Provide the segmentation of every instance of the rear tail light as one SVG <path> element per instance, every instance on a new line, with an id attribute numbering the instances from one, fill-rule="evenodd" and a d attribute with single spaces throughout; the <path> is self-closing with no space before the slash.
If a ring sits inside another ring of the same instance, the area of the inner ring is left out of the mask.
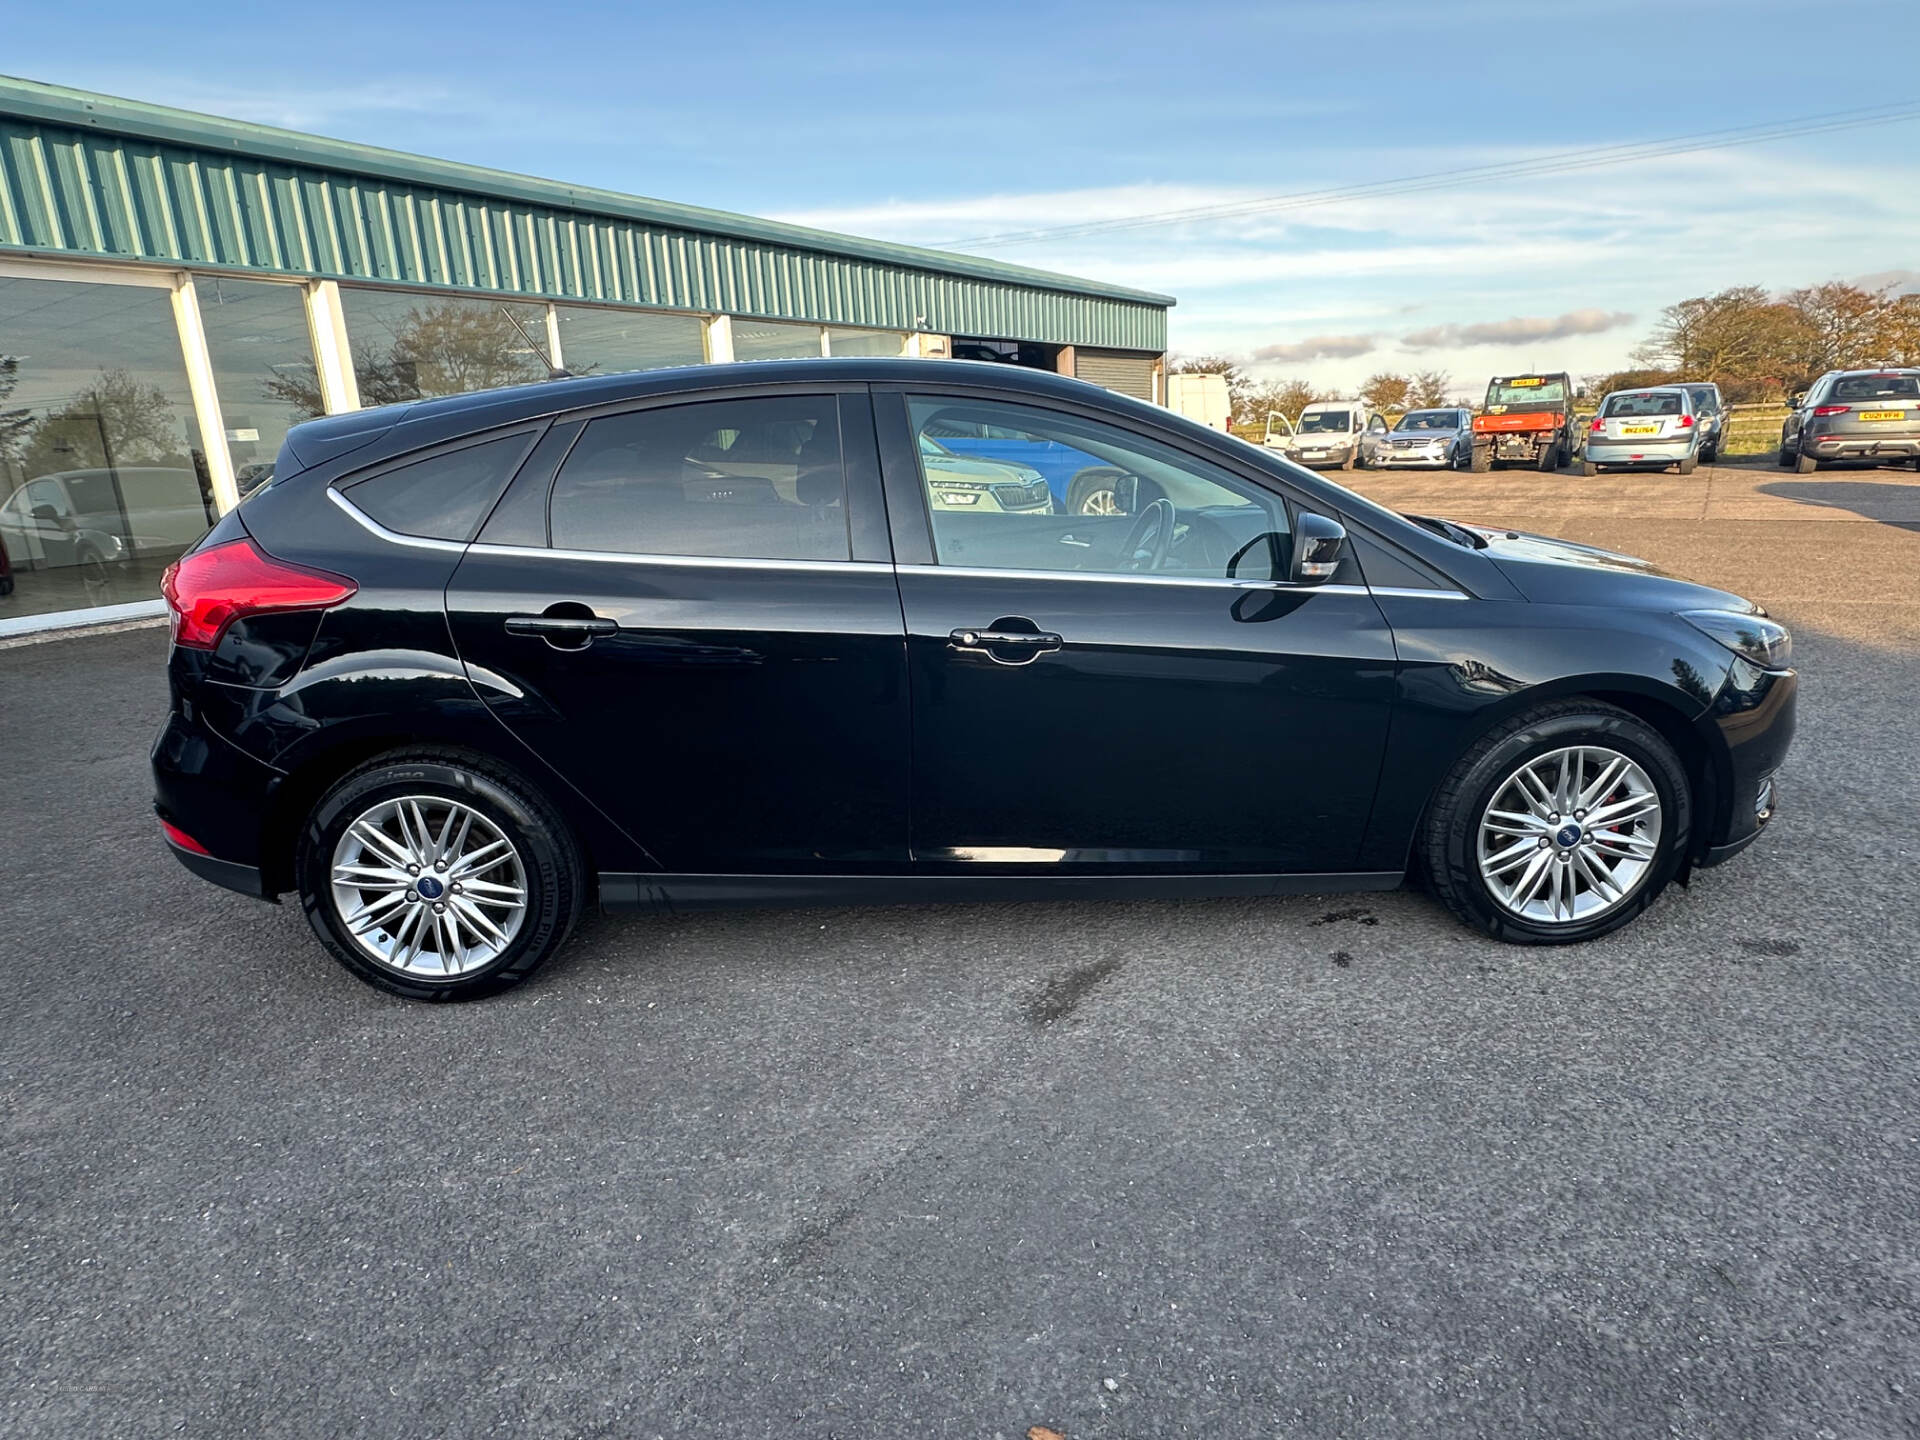
<path id="1" fill-rule="evenodd" d="M 235 620 L 262 613 L 328 609 L 356 594 L 356 582 L 338 575 L 276 559 L 261 551 L 251 539 L 242 538 L 185 556 L 166 570 L 160 587 L 171 609 L 175 643 L 185 647 L 210 650 L 216 648 L 227 627 Z"/>
<path id="2" fill-rule="evenodd" d="M 1590 427 L 1590 433 L 1596 434 L 1600 434 L 1604 432 L 1604 420 L 1597 416 L 1592 421 Z"/>
<path id="3" fill-rule="evenodd" d="M 1852 408 L 1847 405 L 1823 405 L 1815 408 L 1813 413 L 1817 417 L 1826 417 L 1849 412 Z"/>
<path id="4" fill-rule="evenodd" d="M 1678 417 L 1677 422 L 1678 428 L 1691 428 L 1694 424 L 1694 416 L 1683 414 Z"/>

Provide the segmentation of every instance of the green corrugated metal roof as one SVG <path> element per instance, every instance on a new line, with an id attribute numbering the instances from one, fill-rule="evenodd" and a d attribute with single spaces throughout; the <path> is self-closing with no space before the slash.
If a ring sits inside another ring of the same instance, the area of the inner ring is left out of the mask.
<path id="1" fill-rule="evenodd" d="M 396 152 L 0 76 L 0 246 L 37 252 L 308 275 L 903 329 L 1163 351 L 1168 297 L 971 257 L 882 242 Z"/>

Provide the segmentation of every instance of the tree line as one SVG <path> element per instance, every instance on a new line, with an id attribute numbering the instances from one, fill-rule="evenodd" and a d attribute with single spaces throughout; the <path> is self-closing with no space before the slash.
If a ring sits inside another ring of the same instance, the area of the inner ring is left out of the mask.
<path id="1" fill-rule="evenodd" d="M 1680 301 L 1663 309 L 1651 334 L 1633 350 L 1627 370 L 1583 376 L 1579 387 L 1587 396 L 1680 380 L 1713 381 L 1732 404 L 1777 401 L 1804 390 L 1818 376 L 1832 369 L 1874 366 L 1920 366 L 1920 294 L 1896 295 L 1839 281 L 1776 294 L 1750 284 Z M 1232 356 L 1204 355 L 1175 360 L 1174 373 L 1221 373 L 1227 380 L 1234 424 L 1257 425 L 1275 410 L 1295 418 L 1306 404 L 1324 400 L 1356 400 L 1383 412 L 1477 403 L 1480 395 L 1457 393 L 1445 371 L 1377 372 L 1354 392 L 1328 388 L 1304 379 L 1256 379 Z"/>

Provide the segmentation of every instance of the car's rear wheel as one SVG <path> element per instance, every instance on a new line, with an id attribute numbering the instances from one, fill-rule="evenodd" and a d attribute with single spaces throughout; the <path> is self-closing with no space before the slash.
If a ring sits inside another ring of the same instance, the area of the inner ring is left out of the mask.
<path id="1" fill-rule="evenodd" d="M 533 788 L 506 768 L 457 751 L 421 751 L 379 757 L 343 777 L 318 801 L 296 844 L 296 874 L 304 909 L 319 938 L 342 965 L 370 984 L 416 1000 L 474 999 L 516 984 L 544 963 L 564 941 L 585 904 L 585 867 L 564 821 Z"/>
<path id="2" fill-rule="evenodd" d="M 1690 455 L 1678 462 L 1676 466 L 1677 473 L 1681 475 L 1689 475 L 1694 473 L 1698 464 L 1698 456 Z"/>
<path id="3" fill-rule="evenodd" d="M 1596 476 L 1599 472 L 1599 466 L 1596 462 L 1590 461 L 1582 461 L 1582 472 L 1584 476 L 1591 477 Z"/>
<path id="4" fill-rule="evenodd" d="M 1575 700 L 1547 705 L 1514 719 L 1481 740 L 1462 758 L 1432 801 L 1422 829 L 1422 857 L 1435 892 L 1464 922 L 1512 944 L 1560 944 L 1593 939 L 1624 926 L 1649 906 L 1674 875 L 1691 839 L 1691 796 L 1685 770 L 1670 744 L 1644 720 L 1599 701 Z"/>
<path id="5" fill-rule="evenodd" d="M 1813 474 L 1818 468 L 1819 461 L 1813 456 L 1803 453 L 1796 454 L 1794 468 L 1798 474 Z"/>

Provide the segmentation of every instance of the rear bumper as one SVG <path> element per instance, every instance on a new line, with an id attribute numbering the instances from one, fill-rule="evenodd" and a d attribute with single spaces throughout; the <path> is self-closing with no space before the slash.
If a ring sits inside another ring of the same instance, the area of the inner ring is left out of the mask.
<path id="1" fill-rule="evenodd" d="M 200 877 L 232 891 L 258 899 L 277 900 L 276 894 L 266 888 L 261 868 L 195 853 L 169 842 L 168 848 L 184 867 Z"/>
<path id="2" fill-rule="evenodd" d="M 1920 432 L 1908 431 L 1892 434 L 1826 435 L 1802 437 L 1802 452 L 1817 459 L 1910 459 L 1920 455 Z"/>
<path id="3" fill-rule="evenodd" d="M 155 785 L 155 813 L 206 850 L 204 855 L 172 846 L 177 857 L 193 872 L 228 888 L 263 897 L 272 894 L 263 887 L 261 849 L 266 817 L 279 771 L 251 757 L 176 709 L 168 716 L 149 756 Z"/>
<path id="4" fill-rule="evenodd" d="M 1695 452 L 1695 439 L 1653 441 L 1647 442 L 1590 438 L 1585 445 L 1584 458 L 1590 462 L 1603 465 L 1665 465 L 1680 462 Z"/>
<path id="5" fill-rule="evenodd" d="M 1727 760 L 1720 775 L 1725 791 L 1708 826 L 1698 863 L 1709 867 L 1728 860 L 1754 842 L 1779 809 L 1776 774 L 1784 761 L 1795 732 L 1797 676 L 1793 670 L 1764 671 L 1742 660 L 1736 662 L 1727 682 L 1702 722 L 1716 730 Z"/>

